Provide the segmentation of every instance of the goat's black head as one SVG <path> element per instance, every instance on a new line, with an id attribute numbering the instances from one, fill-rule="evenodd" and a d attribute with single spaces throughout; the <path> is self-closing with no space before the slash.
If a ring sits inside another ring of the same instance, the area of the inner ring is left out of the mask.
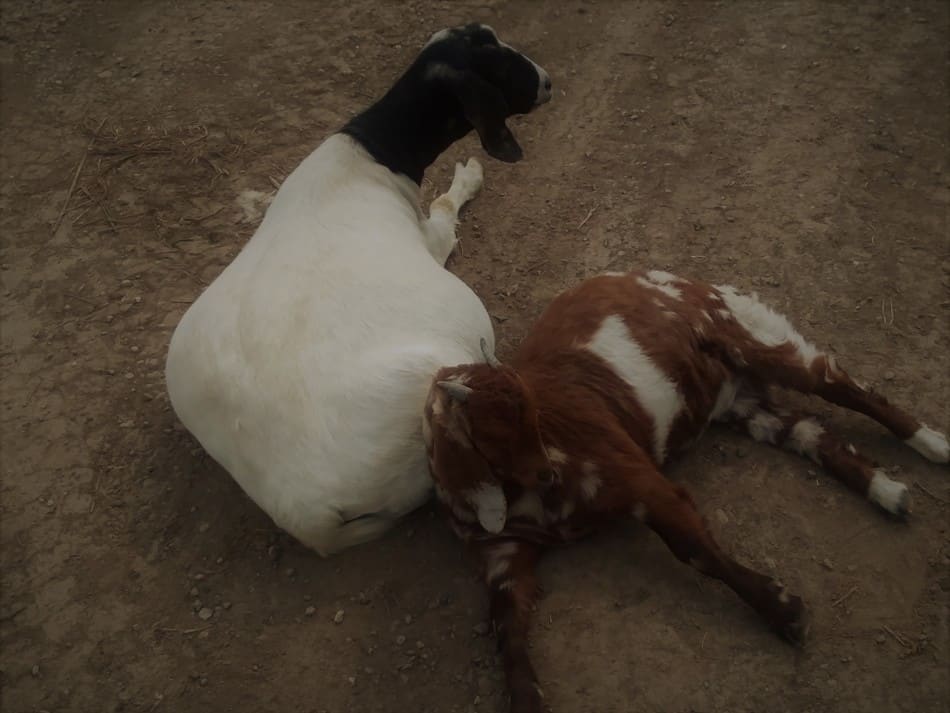
<path id="1" fill-rule="evenodd" d="M 487 153 L 500 160 L 512 162 L 522 159 L 523 151 L 506 124 L 508 116 L 527 113 L 551 99 L 551 81 L 547 72 L 527 57 L 499 40 L 494 30 L 487 25 L 471 24 L 465 26 L 442 30 L 432 36 L 413 65 L 413 69 L 422 72 L 423 80 L 444 89 L 457 100 L 465 120 L 476 130 Z"/>

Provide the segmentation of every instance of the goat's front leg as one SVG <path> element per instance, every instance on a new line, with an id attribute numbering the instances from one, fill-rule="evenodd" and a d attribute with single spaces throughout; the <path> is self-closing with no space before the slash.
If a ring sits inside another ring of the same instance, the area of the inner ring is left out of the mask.
<path id="1" fill-rule="evenodd" d="M 794 643 L 803 643 L 808 630 L 806 610 L 800 598 L 788 593 L 781 583 L 738 563 L 721 550 L 709 530 L 708 526 L 685 489 L 671 483 L 648 462 L 620 466 L 624 490 L 629 500 L 625 503 L 636 517 L 643 521 L 661 537 L 676 557 L 706 575 L 721 580 L 762 616 L 773 630 Z"/>
<path id="2" fill-rule="evenodd" d="M 448 192 L 434 199 L 430 206 L 430 217 L 423 225 L 429 251 L 440 265 L 443 265 L 456 245 L 456 227 L 460 209 L 478 193 L 483 181 L 483 170 L 481 164 L 474 158 L 470 158 L 466 164 L 457 163 L 452 184 Z"/>
<path id="3" fill-rule="evenodd" d="M 538 545 L 508 538 L 479 543 L 478 548 L 491 598 L 490 613 L 499 648 L 502 655 L 510 698 L 510 713 L 541 713 L 543 709 L 541 690 L 528 655 L 528 638 L 531 609 L 537 595 L 535 567 L 539 554 Z"/>

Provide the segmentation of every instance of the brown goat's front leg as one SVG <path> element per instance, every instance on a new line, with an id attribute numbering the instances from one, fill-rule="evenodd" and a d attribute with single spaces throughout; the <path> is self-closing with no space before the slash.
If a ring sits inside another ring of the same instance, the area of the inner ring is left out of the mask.
<path id="1" fill-rule="evenodd" d="M 542 696 L 528 653 L 528 636 L 531 610 L 537 595 L 535 567 L 539 554 L 538 545 L 514 539 L 499 539 L 479 543 L 478 550 L 483 564 L 485 580 L 490 590 L 490 615 L 503 660 L 510 699 L 510 713 L 542 713 Z"/>
<path id="2" fill-rule="evenodd" d="M 664 541 L 676 557 L 706 575 L 723 581 L 764 618 L 773 630 L 794 643 L 802 643 L 807 633 L 806 610 L 800 598 L 789 594 L 780 582 L 739 564 L 721 550 L 710 532 L 706 523 L 686 490 L 669 482 L 651 466 L 644 464 L 638 467 L 628 468 L 626 473 L 632 511 L 637 518 L 647 523 Z"/>

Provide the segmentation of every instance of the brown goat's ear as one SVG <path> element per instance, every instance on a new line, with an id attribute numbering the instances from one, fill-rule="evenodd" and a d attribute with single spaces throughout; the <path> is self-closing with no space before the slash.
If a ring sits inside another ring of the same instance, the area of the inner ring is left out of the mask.
<path id="1" fill-rule="evenodd" d="M 466 403 L 473 389 L 461 383 L 452 381 L 437 381 L 437 385 L 441 388 L 453 399 L 461 403 Z"/>
<path id="2" fill-rule="evenodd" d="M 429 76 L 444 82 L 462 106 L 464 116 L 478 133 L 482 146 L 489 155 L 499 160 L 512 163 L 523 159 L 523 151 L 505 122 L 510 113 L 506 100 L 500 90 L 474 72 L 456 70 L 444 64 L 438 64 L 430 70 Z"/>
<path id="3" fill-rule="evenodd" d="M 500 486 L 492 483 L 482 482 L 478 487 L 469 493 L 467 498 L 470 504 L 474 507 L 480 524 L 488 533 L 499 534 L 504 530 L 507 517 L 507 502 L 504 492 Z"/>

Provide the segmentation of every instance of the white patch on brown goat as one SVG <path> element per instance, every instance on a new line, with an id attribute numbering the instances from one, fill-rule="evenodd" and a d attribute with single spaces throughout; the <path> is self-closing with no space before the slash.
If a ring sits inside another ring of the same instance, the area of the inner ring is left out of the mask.
<path id="1" fill-rule="evenodd" d="M 656 459 L 661 463 L 665 460 L 667 442 L 673 422 L 686 405 L 676 385 L 643 350 L 630 333 L 621 317 L 611 315 L 606 317 L 586 348 L 606 362 L 620 378 L 630 386 L 640 404 L 652 418 L 654 424 L 653 448 Z"/>
<path id="2" fill-rule="evenodd" d="M 719 292 L 732 314 L 742 327 L 757 341 L 766 346 L 779 346 L 786 343 L 794 346 L 805 366 L 810 366 L 819 353 L 816 347 L 809 343 L 791 324 L 786 317 L 776 312 L 761 302 L 755 294 L 749 295 L 740 294 L 735 287 L 728 285 L 718 285 L 714 288 Z"/>
<path id="3" fill-rule="evenodd" d="M 510 558 L 518 551 L 518 544 L 511 542 L 505 542 L 491 547 L 486 558 L 485 567 L 485 574 L 487 582 L 490 584 L 494 581 L 501 578 L 508 571 Z"/>
<path id="4" fill-rule="evenodd" d="M 647 279 L 656 284 L 661 285 L 665 285 L 677 282 L 688 283 L 689 281 L 666 271 L 660 270 L 651 270 L 646 273 Z"/>
<path id="5" fill-rule="evenodd" d="M 806 456 L 816 463 L 820 463 L 819 449 L 820 439 L 825 430 L 817 423 L 809 419 L 804 419 L 797 422 L 793 427 L 786 442 L 786 447 L 802 455 Z"/>
<path id="6" fill-rule="evenodd" d="M 868 491 L 868 499 L 876 503 L 889 512 L 896 515 L 903 515 L 908 511 L 909 497 L 907 486 L 888 477 L 883 469 L 875 469 Z"/>
<path id="7" fill-rule="evenodd" d="M 509 520 L 516 518 L 524 518 L 532 520 L 540 525 L 544 525 L 546 522 L 545 510 L 540 497 L 536 492 L 531 491 L 527 491 L 509 506 L 507 516 Z"/>
<path id="8" fill-rule="evenodd" d="M 562 465 L 568 461 L 568 457 L 565 452 L 556 447 L 544 447 L 549 461 L 552 465 Z"/>
<path id="9" fill-rule="evenodd" d="M 639 285 L 659 291 L 674 299 L 680 299 L 682 295 L 681 291 L 677 288 L 667 284 L 659 284 L 650 281 L 642 277 L 637 277 L 636 280 Z"/>
<path id="10" fill-rule="evenodd" d="M 905 441 L 905 443 L 929 460 L 938 463 L 950 463 L 950 445 L 946 436 L 923 424 L 922 423 L 913 436 Z"/>
<path id="11" fill-rule="evenodd" d="M 759 410 L 747 423 L 747 430 L 754 440 L 767 443 L 776 444 L 777 437 L 783 428 L 783 423 L 779 418 L 763 410 Z"/>

